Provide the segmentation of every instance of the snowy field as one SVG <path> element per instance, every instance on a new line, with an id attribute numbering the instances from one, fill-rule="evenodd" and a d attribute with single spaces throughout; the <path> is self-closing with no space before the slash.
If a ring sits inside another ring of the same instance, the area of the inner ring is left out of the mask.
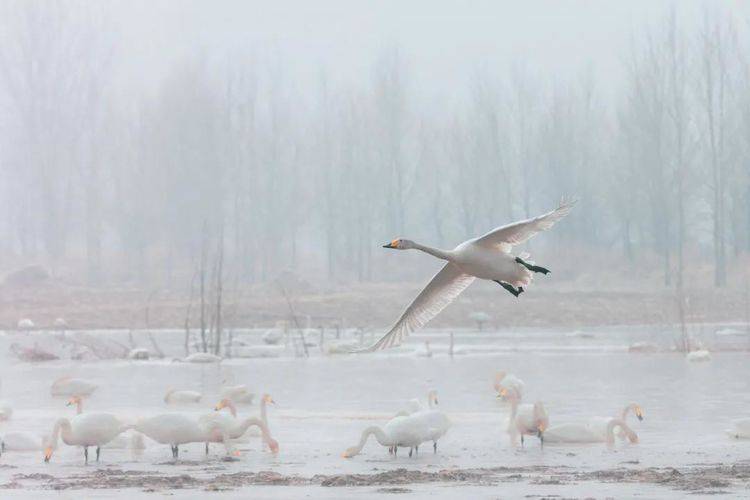
<path id="1" fill-rule="evenodd" d="M 43 462 L 42 451 L 7 451 L 0 459 L 1 498 L 130 498 L 134 492 L 202 498 L 207 490 L 218 491 L 217 498 L 243 497 L 252 494 L 254 498 L 369 498 L 396 494 L 453 498 L 458 494 L 470 498 L 521 497 L 525 496 L 681 498 L 688 494 L 722 493 L 725 497 L 746 497 L 750 491 L 750 441 L 733 440 L 725 432 L 732 419 L 750 416 L 750 365 L 747 352 L 739 351 L 750 342 L 743 329 L 717 325 L 701 328 L 703 344 L 717 350 L 709 362 L 691 363 L 678 353 L 668 352 L 674 334 L 654 328 L 618 328 L 569 331 L 455 332 L 455 357 L 447 356 L 448 331 L 426 331 L 412 337 L 405 347 L 388 354 L 324 356 L 318 346 L 310 345 L 310 359 L 295 358 L 293 348 L 278 348 L 276 358 L 232 358 L 217 364 L 194 364 L 172 361 L 184 355 L 181 331 L 159 331 L 153 334 L 169 358 L 145 361 L 80 361 L 20 362 L 8 352 L 12 343 L 43 346 L 64 356 L 64 341 L 81 333 L 7 332 L 0 334 L 2 397 L 14 410 L 11 420 L 0 424 L 0 432 L 28 431 L 40 436 L 49 433 L 56 418 L 74 415 L 75 409 L 50 396 L 50 383 L 65 374 L 89 380 L 100 386 L 85 403 L 84 411 L 106 411 L 130 419 L 173 410 L 197 415 L 213 410 L 222 384 L 247 384 L 257 394 L 269 392 L 278 404 L 269 408 L 270 429 L 282 448 L 277 456 L 261 450 L 259 436 L 250 436 L 238 460 L 224 461 L 222 446 L 214 444 L 207 458 L 200 443 L 182 447 L 180 461 L 173 462 L 168 446 L 147 441 L 145 450 L 103 449 L 101 462 L 84 466 L 81 449 L 61 445 L 48 464 Z M 525 448 L 511 448 L 506 430 L 509 406 L 496 398 L 491 384 L 496 370 L 510 371 L 526 381 L 525 401 L 543 400 L 552 424 L 581 421 L 592 415 L 615 415 L 630 401 L 642 405 L 645 420 L 631 422 L 641 441 L 636 445 L 547 445 L 542 449 L 537 439 L 528 439 Z M 428 388 L 438 389 L 440 408 L 449 414 L 454 426 L 440 442 L 437 455 L 426 445 L 414 459 L 403 453 L 394 459 L 372 439 L 358 457 L 342 459 L 341 451 L 357 442 L 362 428 L 384 423 L 411 398 L 424 399 Z M 178 408 L 165 406 L 163 396 L 169 388 L 196 390 L 204 394 L 202 403 Z M 650 342 L 664 348 L 657 353 L 633 354 L 626 348 L 635 342 Z M 249 347 L 260 345 L 260 330 L 235 332 Z M 103 338 L 128 343 L 128 331 L 97 332 Z M 258 405 L 239 406 L 240 415 L 258 415 Z M 141 347 L 150 347 L 144 332 L 131 333 Z M 432 357 L 422 357 L 424 340 L 429 340 Z"/>

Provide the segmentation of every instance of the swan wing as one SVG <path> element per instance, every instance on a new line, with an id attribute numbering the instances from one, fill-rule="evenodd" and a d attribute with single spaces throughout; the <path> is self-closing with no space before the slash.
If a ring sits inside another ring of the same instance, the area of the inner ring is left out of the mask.
<path id="1" fill-rule="evenodd" d="M 550 229 L 554 224 L 570 213 L 577 200 L 564 201 L 555 209 L 540 216 L 533 218 L 516 222 L 499 227 L 481 236 L 474 241 L 476 244 L 498 248 L 504 252 L 509 252 L 511 247 L 525 242 L 539 232 Z"/>
<path id="2" fill-rule="evenodd" d="M 464 273 L 452 263 L 447 263 L 433 278 L 405 310 L 386 335 L 371 346 L 353 352 L 370 352 L 400 345 L 401 341 L 412 332 L 423 326 L 436 316 L 473 282 L 475 277 Z"/>

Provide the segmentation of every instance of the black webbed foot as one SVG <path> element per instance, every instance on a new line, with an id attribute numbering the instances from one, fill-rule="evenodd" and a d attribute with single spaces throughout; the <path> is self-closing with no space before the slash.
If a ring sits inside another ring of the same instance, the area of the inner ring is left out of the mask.
<path id="1" fill-rule="evenodd" d="M 519 257 L 515 257 L 515 261 L 523 266 L 530 271 L 537 273 L 541 273 L 545 275 L 549 274 L 550 272 L 549 270 L 543 267 L 529 264 Z"/>
<path id="2" fill-rule="evenodd" d="M 509 284 L 498 280 L 493 280 L 500 285 L 510 293 L 516 297 L 518 297 L 521 293 L 525 290 L 521 287 L 516 288 Z"/>

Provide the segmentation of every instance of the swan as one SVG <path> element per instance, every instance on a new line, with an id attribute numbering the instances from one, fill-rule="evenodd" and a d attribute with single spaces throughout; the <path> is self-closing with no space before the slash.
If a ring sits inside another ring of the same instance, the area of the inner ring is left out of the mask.
<path id="1" fill-rule="evenodd" d="M 224 386 L 220 392 L 220 397 L 223 399 L 229 399 L 238 404 L 252 404 L 255 395 L 249 390 L 247 386 L 243 384 L 244 385 Z"/>
<path id="2" fill-rule="evenodd" d="M 513 374 L 509 374 L 504 371 L 498 371 L 495 376 L 493 386 L 499 397 L 502 387 L 515 390 L 521 400 L 525 389 L 525 383 L 519 378 Z"/>
<path id="3" fill-rule="evenodd" d="M 184 358 L 182 361 L 192 363 L 220 363 L 223 358 L 219 356 L 209 353 L 201 352 L 197 352 L 199 353 L 194 353 Z"/>
<path id="4" fill-rule="evenodd" d="M 383 337 L 371 346 L 353 352 L 371 352 L 399 345 L 406 336 L 423 326 L 436 316 L 470 285 L 477 278 L 496 282 L 517 298 L 531 282 L 534 273 L 548 274 L 549 270 L 524 260 L 527 256 L 514 256 L 511 252 L 513 246 L 523 243 L 539 232 L 550 229 L 554 224 L 570 213 L 576 201 L 562 202 L 556 209 L 540 216 L 499 227 L 479 237 L 465 241 L 452 250 L 443 250 L 422 245 L 406 239 L 395 239 L 382 247 L 400 250 L 417 249 L 447 262 L 405 310 L 397 321 Z"/>
<path id="5" fill-rule="evenodd" d="M 50 392 L 53 397 L 55 397 L 89 396 L 99 387 L 95 384 L 82 379 L 72 378 L 68 376 L 64 376 L 54 381 L 50 388 Z"/>
<path id="6" fill-rule="evenodd" d="M 164 402 L 169 405 L 175 405 L 193 403 L 198 403 L 202 398 L 202 394 L 198 392 L 189 390 L 179 390 L 171 389 L 164 395 Z"/>
<path id="7" fill-rule="evenodd" d="M 267 330 L 263 335 L 262 339 L 266 344 L 271 345 L 277 345 L 281 343 L 284 337 L 284 332 L 279 328 L 275 328 Z"/>
<path id="8" fill-rule="evenodd" d="M 101 447 L 109 449 L 126 449 L 141 450 L 145 448 L 143 441 L 142 435 L 136 432 L 135 432 L 129 437 L 121 434 L 117 436 L 105 445 Z M 79 396 L 74 396 L 67 402 L 67 406 L 76 406 L 76 414 L 79 415 L 83 413 L 83 399 Z"/>
<path id="9" fill-rule="evenodd" d="M 367 441 L 370 435 L 374 435 L 378 443 L 389 448 L 396 455 L 398 446 L 407 447 L 413 449 L 417 447 L 425 440 L 424 436 L 426 429 L 421 426 L 421 422 L 413 416 L 409 415 L 396 417 L 387 422 L 383 427 L 375 426 L 371 426 L 367 428 L 362 432 L 360 440 L 357 445 L 347 448 L 342 455 L 345 458 L 350 458 L 360 453 Z M 412 456 L 412 450 L 408 455 Z"/>
<path id="10" fill-rule="evenodd" d="M 217 421 L 200 420 L 178 413 L 167 413 L 141 419 L 133 426 L 134 429 L 161 444 L 170 444 L 173 458 L 177 459 L 179 454 L 179 445 L 197 442 L 223 442 L 229 454 L 231 449 L 230 440 L 226 429 L 227 425 Z"/>
<path id="11" fill-rule="evenodd" d="M 515 445 L 517 437 L 520 434 L 522 447 L 524 443 L 524 435 L 535 435 L 540 438 L 540 441 L 543 447 L 545 429 L 549 427 L 549 417 L 541 401 L 538 401 L 533 404 L 520 404 L 520 395 L 513 389 L 501 388 L 500 395 L 511 402 L 511 413 L 508 424 L 508 432 L 511 438 L 511 444 Z"/>
<path id="12" fill-rule="evenodd" d="M 606 427 L 606 432 L 603 438 L 600 433 L 593 430 L 586 424 L 578 424 L 574 423 L 562 424 L 550 427 L 544 431 L 543 437 L 545 442 L 550 443 L 576 443 L 580 444 L 606 442 L 608 446 L 613 446 L 615 442 L 614 431 L 615 427 L 619 427 L 625 434 L 632 444 L 638 443 L 638 435 L 621 419 L 611 418 Z"/>
<path id="13" fill-rule="evenodd" d="M 76 407 L 76 414 L 78 414 L 79 415 L 83 413 L 83 402 L 81 397 L 77 395 L 70 398 L 66 405 L 71 406 L 75 405 Z"/>
<path id="14" fill-rule="evenodd" d="M 23 431 L 15 431 L 4 434 L 0 440 L 1 444 L 0 447 L 3 452 L 8 451 L 42 451 L 45 445 L 45 440 L 43 437 L 31 432 Z"/>
<path id="15" fill-rule="evenodd" d="M 395 416 L 407 416 L 418 412 L 424 410 L 419 400 L 414 398 L 407 402 L 406 408 L 403 409 L 397 412 Z M 438 405 L 438 401 L 437 392 L 435 389 L 430 389 L 427 394 L 428 408 L 433 410 Z"/>
<path id="16" fill-rule="evenodd" d="M 616 417 L 609 417 L 598 416 L 589 418 L 587 425 L 590 430 L 598 435 L 603 439 L 605 439 L 607 435 L 607 427 L 611 420 L 616 419 Z M 642 408 L 637 403 L 631 403 L 624 407 L 621 413 L 620 420 L 627 422 L 627 416 L 632 411 L 640 422 L 644 419 Z M 618 438 L 623 439 L 627 438 L 626 433 L 622 428 L 618 432 Z"/>
<path id="17" fill-rule="evenodd" d="M 692 351 L 687 354 L 686 359 L 691 362 L 702 362 L 711 360 L 711 355 L 709 351 L 705 349 L 701 349 Z"/>
<path id="18" fill-rule="evenodd" d="M 444 436 L 452 425 L 451 421 L 445 413 L 439 410 L 431 409 L 414 414 L 410 416 L 419 421 L 426 429 L 423 435 L 423 441 L 432 441 L 434 453 L 437 453 L 437 441 Z M 418 444 L 415 448 L 418 453 Z"/>
<path id="19" fill-rule="evenodd" d="M 260 408 L 260 420 L 268 430 L 267 408 L 267 404 L 276 404 L 272 397 L 266 393 L 261 397 Z M 237 411 L 233 401 L 228 398 L 223 398 L 215 407 L 215 411 L 219 411 L 226 408 L 230 411 L 232 417 L 237 418 Z M 261 428 L 261 437 L 264 448 L 268 445 L 268 441 Z M 241 435 L 237 436 L 232 439 L 237 439 L 241 437 Z"/>
<path id="20" fill-rule="evenodd" d="M 235 441 L 243 436 L 251 426 L 255 426 L 259 427 L 264 445 L 268 446 L 272 453 L 276 454 L 279 450 L 279 444 L 271 435 L 267 425 L 260 419 L 256 417 L 251 417 L 240 419 L 216 412 L 201 416 L 198 421 L 202 425 L 215 427 L 213 431 L 209 433 L 206 440 L 206 453 L 208 453 L 208 443 L 213 442 L 222 442 L 226 445 L 228 441 Z"/>
<path id="21" fill-rule="evenodd" d="M 61 435 L 64 443 L 73 446 L 83 446 L 85 463 L 88 463 L 88 446 L 96 446 L 96 460 L 99 461 L 101 447 L 107 444 L 124 431 L 128 430 L 130 426 L 123 423 L 116 416 L 106 413 L 83 413 L 70 419 L 66 418 L 61 418 L 56 421 L 53 428 L 51 440 L 45 448 L 44 457 L 45 462 L 49 461 Z"/>
<path id="22" fill-rule="evenodd" d="M 726 431 L 729 436 L 736 439 L 750 439 L 750 418 L 745 418 L 732 421 L 733 428 Z"/>

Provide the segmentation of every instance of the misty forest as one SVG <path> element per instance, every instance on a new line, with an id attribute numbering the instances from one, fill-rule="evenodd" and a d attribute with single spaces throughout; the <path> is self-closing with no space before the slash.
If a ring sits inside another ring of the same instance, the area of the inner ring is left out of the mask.
<path id="1" fill-rule="evenodd" d="M 140 283 L 168 287 L 185 286 L 206 248 L 224 247 L 226 271 L 242 283 L 267 282 L 286 269 L 310 279 L 376 282 L 377 243 L 408 234 L 446 247 L 509 221 L 549 209 L 563 196 L 578 196 L 584 209 L 553 237 L 581 256 L 599 252 L 621 265 L 658 267 L 663 285 L 678 284 L 686 267 L 710 266 L 712 284 L 725 287 L 750 247 L 750 82 L 748 45 L 732 17 L 712 10 L 688 32 L 674 9 L 633 33 L 629 48 L 612 56 L 621 67 L 621 78 L 608 94 L 601 91 L 595 69 L 587 64 L 566 80 L 524 63 L 522 54 L 499 71 L 490 71 L 479 62 L 450 100 L 425 101 L 411 79 L 409 57 L 397 44 L 386 44 L 361 74 L 346 82 L 334 81 L 323 67 L 306 82 L 295 81 L 279 51 L 242 47 L 211 55 L 199 49 L 167 69 L 156 86 L 124 94 L 114 82 L 119 61 L 129 57 L 128 48 L 119 43 L 115 21 L 91 3 L 70 10 L 64 3 L 18 3 L 4 4 L 1 75 L 3 129 L 0 167 L 3 204 L 0 245 L 5 267 L 39 261 L 61 277 L 85 284 Z"/>
<path id="2" fill-rule="evenodd" d="M 474 0 L 314 0 L 0 0 L 0 489 L 2 498 L 141 498 L 150 496 L 264 498 L 466 498 L 745 498 L 750 481 L 750 3 L 703 0 Z"/>

